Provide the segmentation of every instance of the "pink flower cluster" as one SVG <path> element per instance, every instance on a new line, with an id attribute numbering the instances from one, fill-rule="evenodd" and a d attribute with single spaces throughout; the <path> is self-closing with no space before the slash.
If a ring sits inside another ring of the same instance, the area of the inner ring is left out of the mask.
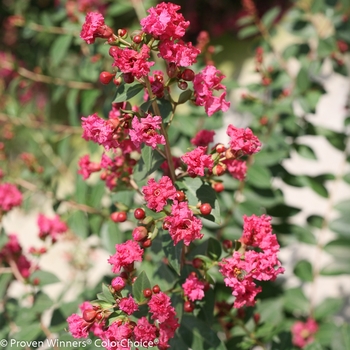
<path id="1" fill-rule="evenodd" d="M 166 143 L 164 136 L 157 133 L 156 130 L 159 130 L 161 127 L 162 119 L 160 116 L 156 116 L 152 117 L 149 113 L 147 117 L 139 119 L 139 118 L 135 116 L 132 121 L 132 128 L 129 132 L 130 138 L 137 148 L 139 148 L 143 142 L 148 146 L 152 147 L 154 150 L 159 144 L 163 145 Z"/>
<path id="2" fill-rule="evenodd" d="M 277 277 L 277 275 L 283 273 L 284 269 L 278 260 L 277 253 L 279 250 L 279 245 L 277 241 L 276 236 L 272 234 L 272 230 L 270 222 L 271 218 L 264 215 L 260 217 L 254 215 L 250 217 L 244 216 L 244 228 L 242 238 L 240 239 L 244 252 L 235 251 L 232 257 L 224 259 L 220 263 L 220 271 L 223 275 L 225 284 L 233 289 L 232 293 L 236 298 L 234 304 L 235 309 L 244 306 L 254 306 L 256 301 L 255 298 L 257 294 L 261 292 L 261 287 L 256 286 L 255 281 L 274 281 Z M 258 252 L 249 248 L 259 248 Z"/>
<path id="3" fill-rule="evenodd" d="M 187 165 L 187 170 L 190 175 L 190 176 L 194 176 L 198 175 L 200 176 L 204 176 L 205 168 L 207 168 L 210 172 L 214 166 L 214 162 L 211 156 L 206 154 L 207 148 L 208 147 L 204 147 L 200 146 L 189 152 L 188 152 L 184 155 L 181 158 L 183 162 Z"/>
<path id="4" fill-rule="evenodd" d="M 170 299 L 166 294 L 159 292 L 151 297 L 148 303 L 149 310 L 152 315 L 151 317 L 155 322 L 154 324 L 150 323 L 146 317 L 141 317 L 136 324 L 127 317 L 131 315 L 138 309 L 138 305 L 132 297 L 122 298 L 117 300 L 120 309 L 124 314 L 107 327 L 102 317 L 103 312 L 99 306 L 93 306 L 88 301 L 79 306 L 83 316 L 77 314 L 73 314 L 67 318 L 70 332 L 74 338 L 87 338 L 90 332 L 101 339 L 105 341 L 105 349 L 112 350 L 131 349 L 125 344 L 120 341 L 127 339 L 145 342 L 155 342 L 160 350 L 169 348 L 169 340 L 174 337 L 175 331 L 179 326 L 174 307 L 171 304 Z M 158 337 L 159 343 L 154 341 Z"/>
<path id="5" fill-rule="evenodd" d="M 314 335 L 317 333 L 318 329 L 318 325 L 314 319 L 310 318 L 305 322 L 299 321 L 298 321 L 293 325 L 291 329 L 292 335 L 292 344 L 300 348 L 303 348 L 314 341 Z"/>
<path id="6" fill-rule="evenodd" d="M 88 179 L 93 172 L 97 172 L 101 170 L 101 167 L 99 163 L 90 161 L 90 156 L 88 155 L 83 155 L 85 156 L 81 157 L 78 163 L 78 164 L 80 168 L 78 172 L 78 174 L 80 174 L 82 175 L 84 180 Z"/>
<path id="7" fill-rule="evenodd" d="M 200 106 L 204 106 L 206 113 L 210 116 L 219 110 L 226 111 L 230 108 L 230 102 L 225 101 L 226 93 L 226 87 L 220 83 L 225 76 L 221 72 L 211 65 L 207 65 L 201 72 L 195 76 L 193 83 L 194 88 L 195 92 L 195 101 L 196 105 Z M 223 92 L 219 96 L 215 96 L 213 92 L 223 90 Z"/>
<path id="8" fill-rule="evenodd" d="M 167 225 L 170 235 L 174 242 L 174 245 L 178 244 L 182 239 L 185 245 L 189 245 L 193 241 L 196 239 L 200 239 L 204 236 L 201 234 L 202 224 L 201 220 L 195 217 L 192 212 L 189 208 L 187 202 L 179 202 L 175 201 L 171 208 L 171 215 L 166 217 L 164 221 Z"/>
<path id="9" fill-rule="evenodd" d="M 4 184 L 0 184 L 0 212 L 5 212 L 9 211 L 13 208 L 22 204 L 22 196 L 21 192 L 17 189 L 17 187 L 12 184 L 8 183 L 2 183 Z"/>
<path id="10" fill-rule="evenodd" d="M 82 137 L 87 141 L 92 141 L 101 145 L 107 150 L 116 148 L 119 144 L 114 137 L 114 128 L 112 123 L 99 117 L 96 113 L 87 117 L 81 117 L 82 123 L 83 133 Z"/>
<path id="11" fill-rule="evenodd" d="M 120 244 L 116 244 L 116 253 L 107 260 L 112 266 L 113 264 L 112 271 L 117 274 L 121 268 L 132 264 L 136 261 L 142 261 L 143 250 L 140 247 L 136 241 L 129 240 L 124 243 Z"/>
<path id="12" fill-rule="evenodd" d="M 158 183 L 152 178 L 148 181 L 147 186 L 142 187 L 142 192 L 148 207 L 149 208 L 157 212 L 162 211 L 164 207 L 167 203 L 167 200 L 170 199 L 174 200 L 176 197 L 176 189 L 172 183 L 171 179 L 167 176 L 163 176 Z"/>
<path id="13" fill-rule="evenodd" d="M 191 139 L 191 143 L 196 146 L 200 146 L 205 147 L 207 146 L 214 141 L 215 131 L 202 129 L 196 134 L 194 138 Z"/>
<path id="14" fill-rule="evenodd" d="M 237 179 L 241 181 L 243 181 L 245 178 L 247 170 L 246 162 L 244 161 L 233 159 L 228 159 L 224 161 L 224 163 L 227 167 L 227 169 L 232 176 Z"/>
<path id="15" fill-rule="evenodd" d="M 121 72 L 125 73 L 129 73 L 133 76 L 139 79 L 143 76 L 147 76 L 150 71 L 150 67 L 154 65 L 154 62 L 147 62 L 150 57 L 150 49 L 147 45 L 143 45 L 139 52 L 135 50 L 131 49 L 120 48 L 115 46 L 114 45 L 113 50 L 110 50 L 111 55 L 114 59 L 114 63 L 111 65 L 119 68 Z"/>
<path id="16" fill-rule="evenodd" d="M 190 23 L 187 21 L 185 21 L 183 15 L 177 12 L 182 8 L 180 6 L 172 3 L 166 3 L 162 2 L 155 7 L 148 10 L 149 15 L 145 18 L 140 21 L 142 29 L 145 33 L 149 34 L 158 39 L 169 39 L 177 39 L 182 38 L 185 34 L 185 32 Z"/>
<path id="17" fill-rule="evenodd" d="M 186 279 L 185 283 L 181 284 L 184 291 L 184 295 L 188 297 L 188 299 L 192 301 L 199 300 L 203 299 L 204 295 L 205 286 L 205 282 L 201 281 L 195 276 L 191 274 L 190 274 L 188 278 Z"/>
<path id="18" fill-rule="evenodd" d="M 30 261 L 26 257 L 23 253 L 23 249 L 19 242 L 16 234 L 9 234 L 7 243 L 1 248 L 0 253 L 0 265 L 3 263 L 10 265 L 12 261 L 14 262 L 19 272 L 23 278 L 28 278 L 30 275 L 32 269 L 32 265 Z"/>
<path id="19" fill-rule="evenodd" d="M 237 157 L 244 155 L 250 155 L 256 153 L 260 150 L 261 146 L 259 139 L 255 136 L 250 128 L 237 128 L 230 124 L 227 129 L 227 135 L 231 137 L 230 143 L 230 147 L 235 153 Z"/>
<path id="20" fill-rule="evenodd" d="M 170 297 L 162 292 L 160 292 L 152 295 L 151 299 L 148 303 L 150 313 L 152 314 L 151 319 L 158 321 L 159 327 L 159 343 L 158 345 L 159 349 L 165 349 L 169 348 L 168 341 L 174 337 L 177 328 L 180 326 L 176 317 L 175 309 L 171 305 Z"/>
<path id="21" fill-rule="evenodd" d="M 68 227 L 65 222 L 62 221 L 58 215 L 51 219 L 42 214 L 38 215 L 37 223 L 40 231 L 39 234 L 40 239 L 44 239 L 49 236 L 51 237 L 53 243 L 57 241 L 58 237 L 63 233 L 67 232 L 68 228 Z"/>
<path id="22" fill-rule="evenodd" d="M 99 37 L 107 39 L 113 35 L 112 29 L 106 25 L 104 21 L 104 17 L 100 13 L 96 12 L 89 12 L 86 16 L 85 21 L 82 27 L 82 30 L 80 34 L 80 37 L 89 44 L 94 43 L 95 39 Z"/>

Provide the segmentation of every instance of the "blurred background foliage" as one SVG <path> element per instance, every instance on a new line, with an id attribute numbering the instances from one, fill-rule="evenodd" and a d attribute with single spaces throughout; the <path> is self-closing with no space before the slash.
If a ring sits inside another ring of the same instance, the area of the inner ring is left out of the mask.
<path id="1" fill-rule="evenodd" d="M 330 298 L 316 306 L 313 293 L 305 294 L 305 287 L 314 290 L 318 277 L 348 274 L 350 270 L 350 198 L 336 204 L 334 190 L 338 182 L 350 184 L 349 127 L 350 123 L 349 100 L 344 105 L 345 116 L 342 130 L 335 130 L 318 125 L 314 117 L 319 101 L 326 92 L 327 75 L 336 74 L 348 77 L 350 34 L 350 3 L 346 0 L 256 1 L 256 12 L 252 13 L 250 1 L 204 0 L 173 1 L 181 5 L 185 18 L 192 23 L 186 39 L 195 42 L 200 31 L 208 31 L 213 49 L 205 51 L 226 74 L 226 83 L 231 92 L 232 106 L 227 115 L 216 115 L 209 119 L 195 109 L 183 108 L 175 120 L 170 138 L 176 152 L 184 152 L 190 145 L 190 139 L 200 128 L 219 129 L 235 120 L 242 125 L 251 127 L 264 144 L 263 151 L 248 160 L 249 168 L 246 181 L 240 182 L 225 174 L 222 178 L 225 189 L 219 202 L 224 223 L 219 227 L 205 221 L 204 233 L 209 237 L 220 237 L 231 240 L 241 237 L 242 215 L 267 214 L 273 217 L 274 231 L 283 247 L 299 242 L 314 252 L 331 254 L 332 261 L 325 267 L 309 255 L 290 266 L 299 283 L 292 288 L 284 278 L 265 285 L 255 312 L 260 312 L 262 325 L 255 336 L 274 349 L 292 349 L 290 328 L 296 319 L 315 318 L 320 325 L 315 342 L 306 349 L 350 349 L 350 331 L 345 313 L 338 313 L 345 307 L 349 297 Z M 107 118 L 115 93 L 115 85 L 100 85 L 98 78 L 102 70 L 110 71 L 111 62 L 107 46 L 97 44 L 88 46 L 78 37 L 87 11 L 98 10 L 104 14 L 106 23 L 114 29 L 127 28 L 131 31 L 138 29 L 138 17 L 146 16 L 145 10 L 157 2 L 151 0 L 133 1 L 3 0 L 0 5 L 0 20 L 3 33 L 0 43 L 0 118 L 1 132 L 0 167 L 8 180 L 19 184 L 25 193 L 27 211 L 33 209 L 38 192 L 50 196 L 54 210 L 69 204 L 64 216 L 74 234 L 83 239 L 93 235 L 99 236 L 102 247 L 111 253 L 115 243 L 121 243 L 130 231 L 122 232 L 118 226 L 107 219 L 116 202 L 133 207 L 133 198 L 127 190 L 109 195 L 109 202 L 103 200 L 107 192 L 103 183 L 96 178 L 86 184 L 76 172 L 78 159 L 84 152 L 96 157 L 102 152 L 95 145 L 81 140 L 80 118 L 96 112 Z M 322 137 L 334 148 L 343 154 L 344 164 L 333 172 L 314 175 L 294 174 L 287 170 L 283 162 L 295 153 L 309 161 L 310 167 L 317 161 L 317 152 L 305 142 L 305 136 Z M 297 188 L 308 188 L 327 201 L 327 211 L 321 216 L 317 210 L 301 224 L 292 219 L 302 210 L 286 202 L 282 183 Z M 78 300 L 70 303 L 57 301 L 50 326 L 53 332 L 63 332 L 66 318 L 82 300 L 94 298 L 95 290 L 84 290 Z M 237 344 L 246 349 L 252 348 L 252 341 L 242 328 L 235 327 L 224 318 L 224 323 L 213 322 L 213 330 L 229 334 L 226 349 L 233 349 Z M 148 273 L 154 280 L 171 287 L 171 272 L 165 271 L 152 272 L 151 264 Z M 228 301 L 232 293 L 219 282 L 214 292 L 217 301 Z M 237 315 L 237 323 L 242 322 L 248 330 L 253 329 L 252 310 L 247 310 L 244 315 Z M 193 344 L 183 331 L 171 348 L 182 349 Z M 159 247 L 163 243 L 156 241 L 152 248 L 155 261 L 160 261 Z M 243 84 L 247 60 L 253 77 L 249 83 Z M 39 315 L 53 301 L 36 301 Z M 20 315 L 11 307 L 13 300 L 6 306 L 15 321 L 20 323 Z M 207 250 L 208 240 L 196 246 L 193 256 Z M 30 164 L 23 159 L 23 151 L 36 156 Z M 41 330 L 28 336 L 33 340 L 44 336 Z M 198 62 L 198 68 L 209 60 L 205 54 Z M 220 281 L 220 274 L 213 272 L 213 277 Z M 336 218 L 331 215 L 333 208 L 338 213 Z M 142 103 L 137 96 L 134 103 Z M 185 322 L 196 322 L 190 318 Z"/>

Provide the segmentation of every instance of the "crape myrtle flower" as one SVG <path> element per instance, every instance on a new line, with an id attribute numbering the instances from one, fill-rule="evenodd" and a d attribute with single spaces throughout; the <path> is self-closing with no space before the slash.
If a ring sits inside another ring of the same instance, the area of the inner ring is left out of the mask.
<path id="1" fill-rule="evenodd" d="M 221 109 L 224 112 L 228 110 L 230 106 L 230 102 L 225 101 L 226 93 L 226 87 L 220 83 L 225 76 L 221 72 L 212 65 L 208 65 L 199 73 L 195 77 L 193 83 L 195 94 L 195 104 L 199 106 L 204 106 L 206 113 L 210 116 Z M 215 96 L 213 92 L 223 90 L 219 96 Z"/>

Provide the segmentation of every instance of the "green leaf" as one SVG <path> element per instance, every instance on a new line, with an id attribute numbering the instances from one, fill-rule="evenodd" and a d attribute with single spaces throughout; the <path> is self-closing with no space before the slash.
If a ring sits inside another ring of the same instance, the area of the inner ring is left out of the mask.
<path id="1" fill-rule="evenodd" d="M 34 279 L 38 279 L 39 281 L 39 285 L 42 286 L 55 283 L 60 282 L 56 275 L 50 272 L 41 270 L 36 270 L 38 271 L 34 271 L 30 276 L 29 280 L 33 283 Z"/>
<path id="2" fill-rule="evenodd" d="M 274 22 L 279 15 L 281 11 L 280 7 L 277 6 L 272 8 L 265 13 L 261 19 L 265 27 L 269 28 Z"/>
<path id="3" fill-rule="evenodd" d="M 350 257 L 349 253 L 350 249 L 350 239 L 344 238 L 339 238 L 341 239 L 336 239 L 332 241 L 331 241 L 324 246 L 324 250 L 335 257 L 337 259 L 348 260 L 350 263 Z"/>
<path id="4" fill-rule="evenodd" d="M 189 347 L 193 349 L 218 350 L 226 350 L 225 346 L 220 340 L 215 332 L 205 323 L 201 320 L 192 315 L 183 315 L 181 325 L 178 332 L 184 343 Z"/>
<path id="5" fill-rule="evenodd" d="M 254 35 L 258 33 L 259 32 L 258 28 L 254 25 L 253 25 L 242 28 L 238 33 L 238 39 L 244 39 Z"/>
<path id="6" fill-rule="evenodd" d="M 315 153 L 312 148 L 306 145 L 301 144 L 297 144 L 296 143 L 295 148 L 299 155 L 305 158 L 310 159 L 317 160 L 316 154 Z"/>
<path id="7" fill-rule="evenodd" d="M 301 211 L 301 209 L 294 207 L 289 206 L 284 204 L 280 204 L 268 209 L 267 210 L 268 215 L 276 217 L 288 217 L 293 216 L 297 214 Z"/>
<path id="8" fill-rule="evenodd" d="M 328 142 L 334 147 L 341 151 L 344 151 L 346 146 L 346 135 L 343 133 L 336 132 L 332 130 L 327 129 L 320 126 L 316 126 L 316 132 L 318 135 L 325 136 Z"/>
<path id="9" fill-rule="evenodd" d="M 68 218 L 67 222 L 71 230 L 77 235 L 82 238 L 86 238 L 87 237 L 89 232 L 88 229 L 88 220 L 85 212 L 79 211 L 77 211 L 72 213 L 72 215 Z"/>
<path id="10" fill-rule="evenodd" d="M 350 273 L 350 263 L 347 261 L 335 261 L 337 262 L 332 262 L 327 264 L 327 266 L 323 268 L 320 272 L 321 275 L 326 276 L 336 276 Z"/>
<path id="11" fill-rule="evenodd" d="M 343 179 L 346 183 L 350 184 L 350 173 L 347 173 L 349 174 L 345 174 L 343 177 Z"/>
<path id="12" fill-rule="evenodd" d="M 67 52 L 71 44 L 73 37 L 74 36 L 68 35 L 61 35 L 57 37 L 57 38 L 53 43 L 51 47 L 50 52 L 51 62 L 53 66 L 57 66 L 67 55 Z"/>
<path id="13" fill-rule="evenodd" d="M 315 245 L 317 242 L 315 237 L 313 233 L 308 228 L 296 225 L 291 225 L 291 232 L 297 237 L 298 241 L 309 244 Z"/>
<path id="14" fill-rule="evenodd" d="M 164 162 L 164 158 L 157 152 L 151 149 L 153 148 L 145 146 L 141 149 L 141 154 L 146 170 L 147 174 L 146 176 L 150 175 L 152 173 L 159 168 L 160 165 Z"/>
<path id="15" fill-rule="evenodd" d="M 86 91 L 82 91 L 81 95 L 82 103 L 82 114 L 85 115 L 89 115 L 95 104 L 97 99 L 101 94 L 102 93 L 101 90 L 84 90 Z"/>
<path id="16" fill-rule="evenodd" d="M 340 327 L 338 327 L 337 334 L 334 335 L 332 340 L 331 349 L 334 350 L 339 350 L 350 349 L 350 325 L 346 323 L 345 323 Z"/>
<path id="17" fill-rule="evenodd" d="M 344 216 L 334 220 L 330 223 L 329 228 L 334 232 L 344 237 L 350 237 L 350 216 Z"/>
<path id="18" fill-rule="evenodd" d="M 103 284 L 102 285 L 102 294 L 104 298 L 104 300 L 108 303 L 113 304 L 115 303 L 115 299 L 112 294 L 107 285 Z"/>
<path id="19" fill-rule="evenodd" d="M 220 259 L 222 251 L 221 245 L 219 241 L 211 237 L 210 237 L 208 241 L 207 250 L 207 254 L 211 259 L 216 260 L 216 261 Z"/>
<path id="20" fill-rule="evenodd" d="M 324 218 L 318 215 L 310 215 L 307 219 L 308 224 L 313 227 L 320 228 L 321 228 L 323 224 Z"/>
<path id="21" fill-rule="evenodd" d="M 178 104 L 182 104 L 186 102 L 191 98 L 193 91 L 191 90 L 187 90 L 183 92 L 182 92 L 179 97 L 178 102 Z"/>
<path id="22" fill-rule="evenodd" d="M 104 248 L 111 254 L 115 254 L 116 250 L 115 245 L 119 244 L 124 242 L 124 234 L 120 229 L 119 225 L 110 220 L 107 220 L 103 225 L 101 231 L 101 242 Z"/>
<path id="23" fill-rule="evenodd" d="M 78 106 L 79 90 L 77 89 L 70 89 L 67 95 L 66 101 L 66 105 L 69 112 L 69 119 L 70 125 L 75 126 L 81 125 L 80 124 L 80 122 L 78 112 Z"/>
<path id="24" fill-rule="evenodd" d="M 31 308 L 31 312 L 40 314 L 48 310 L 53 306 L 53 302 L 49 297 L 49 296 L 42 292 L 39 292 L 35 297 L 35 301 L 33 307 Z"/>
<path id="25" fill-rule="evenodd" d="M 171 103 L 166 99 L 158 99 L 157 101 L 158 107 L 160 111 L 163 122 L 169 122 L 170 117 L 173 110 L 173 107 Z"/>
<path id="26" fill-rule="evenodd" d="M 128 100 L 140 93 L 144 88 L 142 84 L 137 83 L 129 84 L 122 83 L 118 88 L 117 91 L 116 97 L 113 101 L 113 103 L 120 103 Z"/>
<path id="27" fill-rule="evenodd" d="M 350 213 L 350 199 L 340 202 L 333 207 L 341 213 L 345 215 L 349 215 Z"/>
<path id="28" fill-rule="evenodd" d="M 137 278 L 132 287 L 133 295 L 135 299 L 138 303 L 142 303 L 147 301 L 148 299 L 143 295 L 143 291 L 146 289 L 150 289 L 151 285 L 149 280 L 145 272 L 143 270 L 138 277 L 137 275 Z"/>
<path id="29" fill-rule="evenodd" d="M 133 8 L 131 4 L 126 2 L 125 3 L 121 3 L 119 2 L 117 3 L 113 3 L 109 6 L 108 11 L 108 15 L 113 17 L 117 17 L 122 15 L 132 10 L 133 10 Z"/>
<path id="30" fill-rule="evenodd" d="M 302 260 L 298 262 L 294 268 L 294 274 L 302 280 L 302 281 L 309 282 L 313 281 L 313 275 L 312 266 L 310 262 L 305 260 Z"/>
<path id="31" fill-rule="evenodd" d="M 326 298 L 326 299 L 322 301 L 319 305 L 315 307 L 313 314 L 313 317 L 318 321 L 326 317 L 336 314 L 342 307 L 345 301 L 340 298 Z"/>
<path id="32" fill-rule="evenodd" d="M 244 25 L 252 23 L 254 21 L 254 17 L 252 16 L 247 15 L 247 16 L 242 17 L 237 20 L 236 23 L 239 26 L 244 26 Z"/>
<path id="33" fill-rule="evenodd" d="M 311 85 L 310 79 L 308 73 L 308 72 L 304 67 L 300 68 L 300 69 L 296 79 L 296 85 L 299 90 L 300 95 L 301 94 L 305 92 Z"/>
<path id="34" fill-rule="evenodd" d="M 162 245 L 165 257 L 168 259 L 169 264 L 175 271 L 179 276 L 181 272 L 181 257 L 183 246 L 183 244 L 184 243 L 180 242 L 174 246 L 174 242 L 170 235 L 167 233 L 163 232 L 162 237 Z"/>
<path id="35" fill-rule="evenodd" d="M 0 300 L 3 300 L 3 298 L 7 290 L 8 286 L 10 282 L 13 278 L 13 277 L 12 273 L 2 273 L 0 276 Z"/>
<path id="36" fill-rule="evenodd" d="M 36 339 L 41 334 L 43 334 L 40 323 L 38 322 L 34 322 L 36 323 L 29 324 L 21 329 L 19 332 L 14 334 L 13 338 L 19 341 L 32 341 Z M 22 345 L 19 349 L 23 349 Z M 11 349 L 13 348 L 12 346 Z"/>
<path id="37" fill-rule="evenodd" d="M 327 198 L 328 198 L 328 191 L 326 187 L 325 187 L 323 183 L 324 181 L 322 178 L 318 177 L 305 176 L 304 178 L 308 184 L 309 187 L 315 192 L 322 197 Z"/>
<path id="38" fill-rule="evenodd" d="M 284 300 L 284 308 L 288 311 L 293 313 L 295 312 L 299 312 L 307 314 L 309 311 L 309 302 L 305 295 L 304 294 L 301 288 L 297 287 L 299 288 L 295 288 L 289 289 L 285 292 L 283 300 Z"/>
<path id="39" fill-rule="evenodd" d="M 331 38 L 323 39 L 320 38 L 319 37 L 317 50 L 319 57 L 329 57 L 332 52 L 336 51 L 336 46 L 335 41 L 333 37 L 329 37 Z"/>
<path id="40" fill-rule="evenodd" d="M 255 187 L 260 188 L 270 188 L 271 186 L 271 182 L 272 176 L 268 169 L 265 167 L 256 163 L 248 169 L 247 176 L 247 181 Z"/>

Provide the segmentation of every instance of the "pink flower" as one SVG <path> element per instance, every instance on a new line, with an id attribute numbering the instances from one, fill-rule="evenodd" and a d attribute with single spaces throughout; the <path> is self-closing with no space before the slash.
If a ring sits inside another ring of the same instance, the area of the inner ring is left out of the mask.
<path id="1" fill-rule="evenodd" d="M 168 319 L 164 322 L 159 324 L 159 341 L 158 348 L 164 350 L 162 349 L 166 349 L 170 347 L 168 343 L 170 339 L 174 337 L 176 331 L 179 327 L 178 318 L 176 318 L 176 316 L 174 308 L 171 309 L 173 310 L 169 310 L 168 315 Z"/>
<path id="2" fill-rule="evenodd" d="M 129 339 L 132 335 L 132 330 L 129 323 L 119 324 L 119 322 L 113 322 L 101 337 L 106 343 L 106 350 L 130 350 L 132 349 L 128 346 L 128 342 L 124 339 Z"/>
<path id="3" fill-rule="evenodd" d="M 134 241 L 129 240 L 124 243 L 120 244 L 116 244 L 116 253 L 107 260 L 112 266 L 113 264 L 112 270 L 114 273 L 118 273 L 122 267 L 129 265 L 136 261 L 142 261 L 143 250 L 139 247 L 138 243 Z"/>
<path id="4" fill-rule="evenodd" d="M 21 192 L 17 189 L 17 187 L 9 183 L 2 183 L 4 184 L 0 184 L 0 211 L 6 212 L 11 210 L 13 208 L 22 204 L 22 196 Z"/>
<path id="5" fill-rule="evenodd" d="M 91 162 L 90 159 L 89 155 L 82 156 L 79 160 L 78 164 L 80 168 L 77 173 L 82 175 L 84 180 L 88 179 L 93 172 L 96 172 L 101 170 L 101 168 L 100 164 L 95 162 Z"/>
<path id="6" fill-rule="evenodd" d="M 96 114 L 91 115 L 87 117 L 81 117 L 82 123 L 83 133 L 82 137 L 87 141 L 92 141 L 100 145 L 104 146 L 106 150 L 118 147 L 118 142 L 113 138 L 114 134 L 114 129 L 111 122 L 108 121 L 101 118 Z"/>
<path id="7" fill-rule="evenodd" d="M 181 39 L 176 42 L 170 40 L 160 41 L 159 48 L 159 56 L 168 62 L 173 62 L 178 66 L 185 67 L 190 66 L 194 63 L 198 61 L 196 59 L 200 51 L 200 50 L 192 46 L 192 43 L 184 43 Z"/>
<path id="8" fill-rule="evenodd" d="M 163 323 L 168 321 L 169 319 L 175 315 L 175 310 L 171 305 L 170 297 L 162 292 L 158 292 L 160 293 L 153 294 L 151 298 L 148 303 L 150 313 L 152 313 L 152 319 L 157 320 L 158 320 L 159 323 Z"/>
<path id="9" fill-rule="evenodd" d="M 261 148 L 261 144 L 259 140 L 253 133 L 250 128 L 243 129 L 245 128 L 237 128 L 230 124 L 227 129 L 227 135 L 231 138 L 230 142 L 230 146 L 233 151 L 236 151 L 237 156 L 246 155 L 250 155 L 258 152 Z"/>
<path id="10" fill-rule="evenodd" d="M 111 65 L 117 67 L 124 73 L 130 73 L 135 77 L 139 79 L 143 76 L 147 76 L 150 71 L 150 67 L 154 65 L 154 62 L 147 62 L 150 57 L 150 48 L 144 44 L 139 52 L 132 49 L 125 48 L 121 49 L 121 48 L 114 46 L 114 49 L 111 54 L 114 59 L 114 63 Z"/>
<path id="11" fill-rule="evenodd" d="M 18 240 L 18 238 L 16 234 L 9 234 L 8 236 L 8 240 L 4 246 L 2 248 L 0 252 L 0 256 L 3 255 L 12 255 L 19 254 L 22 252 L 22 248 Z"/>
<path id="12" fill-rule="evenodd" d="M 224 161 L 225 165 L 226 164 L 228 170 L 233 177 L 241 181 L 243 181 L 245 178 L 247 170 L 246 162 L 234 159 L 229 159 Z"/>
<path id="13" fill-rule="evenodd" d="M 125 287 L 126 283 L 124 279 L 118 276 L 119 277 L 115 277 L 111 282 L 111 286 L 112 286 L 114 290 L 119 291 L 121 290 Z"/>
<path id="14" fill-rule="evenodd" d="M 127 297 L 129 298 L 123 298 L 121 299 L 119 304 L 119 308 L 127 314 L 130 315 L 134 313 L 134 312 L 138 310 L 138 306 L 134 299 L 133 300 L 132 296 Z"/>
<path id="15" fill-rule="evenodd" d="M 256 302 L 255 300 L 255 296 L 262 291 L 262 287 L 257 287 L 252 278 L 250 274 L 249 265 L 246 261 L 241 259 L 241 256 L 239 252 L 235 252 L 231 258 L 223 259 L 219 264 L 220 268 L 220 272 L 223 274 L 224 278 L 225 285 L 232 288 L 232 293 L 236 298 L 234 302 L 234 307 L 239 308 L 243 306 L 254 306 Z"/>
<path id="16" fill-rule="evenodd" d="M 184 243 L 187 247 L 190 243 L 196 239 L 200 239 L 204 236 L 200 232 L 202 228 L 202 224 L 201 220 L 195 217 L 192 212 L 189 208 L 186 202 L 176 202 L 172 205 L 171 212 L 171 216 L 166 216 L 165 220 L 169 225 L 169 233 L 173 240 L 175 245 L 183 239 Z"/>
<path id="17" fill-rule="evenodd" d="M 162 211 L 164 207 L 167 203 L 167 200 L 170 199 L 174 200 L 176 197 L 176 189 L 173 184 L 170 178 L 166 176 L 164 176 L 159 180 L 158 184 L 153 178 L 148 181 L 147 186 L 142 187 L 142 192 L 144 195 L 148 208 L 158 212 Z"/>
<path id="18" fill-rule="evenodd" d="M 31 272 L 31 262 L 23 255 L 21 255 L 17 258 L 16 263 L 17 267 L 19 271 L 23 278 L 27 278 L 30 276 Z"/>
<path id="19" fill-rule="evenodd" d="M 144 342 L 145 341 L 149 342 L 150 341 L 154 341 L 156 337 L 157 327 L 156 327 L 152 324 L 149 323 L 146 317 L 143 317 L 138 320 L 136 327 L 135 325 L 134 332 L 135 340 Z"/>
<path id="20" fill-rule="evenodd" d="M 314 335 L 317 333 L 318 329 L 318 325 L 315 320 L 309 318 L 305 323 L 301 321 L 297 321 L 292 327 L 291 329 L 292 335 L 292 344 L 300 348 L 303 348 L 308 344 L 312 343 L 314 340 Z"/>
<path id="21" fill-rule="evenodd" d="M 214 139 L 215 131 L 202 129 L 204 130 L 200 130 L 195 136 L 195 137 L 191 139 L 191 143 L 196 146 L 200 146 L 204 147 L 209 145 L 208 144 L 214 141 Z"/>
<path id="22" fill-rule="evenodd" d="M 75 339 L 76 338 L 87 338 L 88 336 L 88 331 L 90 324 L 86 322 L 83 318 L 76 314 L 73 314 L 67 318 L 67 320 L 69 327 L 69 331 Z"/>
<path id="23" fill-rule="evenodd" d="M 182 288 L 184 289 L 184 295 L 188 297 L 188 299 L 192 301 L 199 300 L 203 299 L 204 295 L 205 282 L 198 280 L 197 276 L 190 275 L 186 280 L 184 284 L 182 284 Z"/>
<path id="24" fill-rule="evenodd" d="M 212 160 L 211 156 L 206 154 L 207 148 L 208 147 L 204 147 L 200 146 L 198 147 L 192 151 L 188 152 L 184 155 L 181 158 L 186 165 L 188 166 L 187 170 L 190 175 L 195 175 L 204 176 L 204 169 L 207 168 L 211 171 L 213 167 L 214 163 L 213 158 Z"/>
<path id="25" fill-rule="evenodd" d="M 94 43 L 96 37 L 102 38 L 106 38 L 111 37 L 113 33 L 111 29 L 105 24 L 102 14 L 95 12 L 89 12 L 86 16 L 85 21 L 82 27 L 82 30 L 80 34 L 80 38 L 90 44 Z"/>
<path id="26" fill-rule="evenodd" d="M 65 222 L 61 221 L 60 217 L 57 215 L 52 219 L 51 219 L 41 214 L 38 215 L 37 223 L 39 227 L 40 232 L 39 233 L 39 237 L 42 238 L 46 238 L 47 236 L 51 236 L 52 240 L 56 241 L 59 235 L 63 233 L 67 232 L 68 228 Z"/>
<path id="27" fill-rule="evenodd" d="M 141 144 L 144 143 L 148 146 L 153 147 L 151 148 L 155 149 L 159 143 L 163 145 L 166 143 L 164 136 L 157 133 L 156 130 L 159 130 L 162 120 L 160 116 L 153 116 L 149 115 L 145 118 L 140 119 L 135 115 L 132 121 L 132 129 L 130 129 L 129 133 L 131 140 L 135 145 L 136 147 L 140 147 Z"/>
<path id="28" fill-rule="evenodd" d="M 194 86 L 195 94 L 196 99 L 195 100 L 196 105 L 204 106 L 206 113 L 210 116 L 216 112 L 220 110 L 227 111 L 230 105 L 230 102 L 225 101 L 226 93 L 226 87 L 220 83 L 225 76 L 218 70 L 213 66 L 209 65 L 204 68 L 200 73 L 196 75 L 193 82 Z M 214 91 L 218 91 L 220 90 L 225 90 L 218 97 L 213 95 Z"/>
<path id="29" fill-rule="evenodd" d="M 148 10 L 149 15 L 145 18 L 140 21 L 141 25 L 144 32 L 162 40 L 167 39 L 177 39 L 183 37 L 185 33 L 186 28 L 189 26 L 189 22 L 184 21 L 184 17 L 179 13 L 176 12 L 181 9 L 181 7 L 172 3 L 166 3 L 162 2 L 155 7 Z"/>

